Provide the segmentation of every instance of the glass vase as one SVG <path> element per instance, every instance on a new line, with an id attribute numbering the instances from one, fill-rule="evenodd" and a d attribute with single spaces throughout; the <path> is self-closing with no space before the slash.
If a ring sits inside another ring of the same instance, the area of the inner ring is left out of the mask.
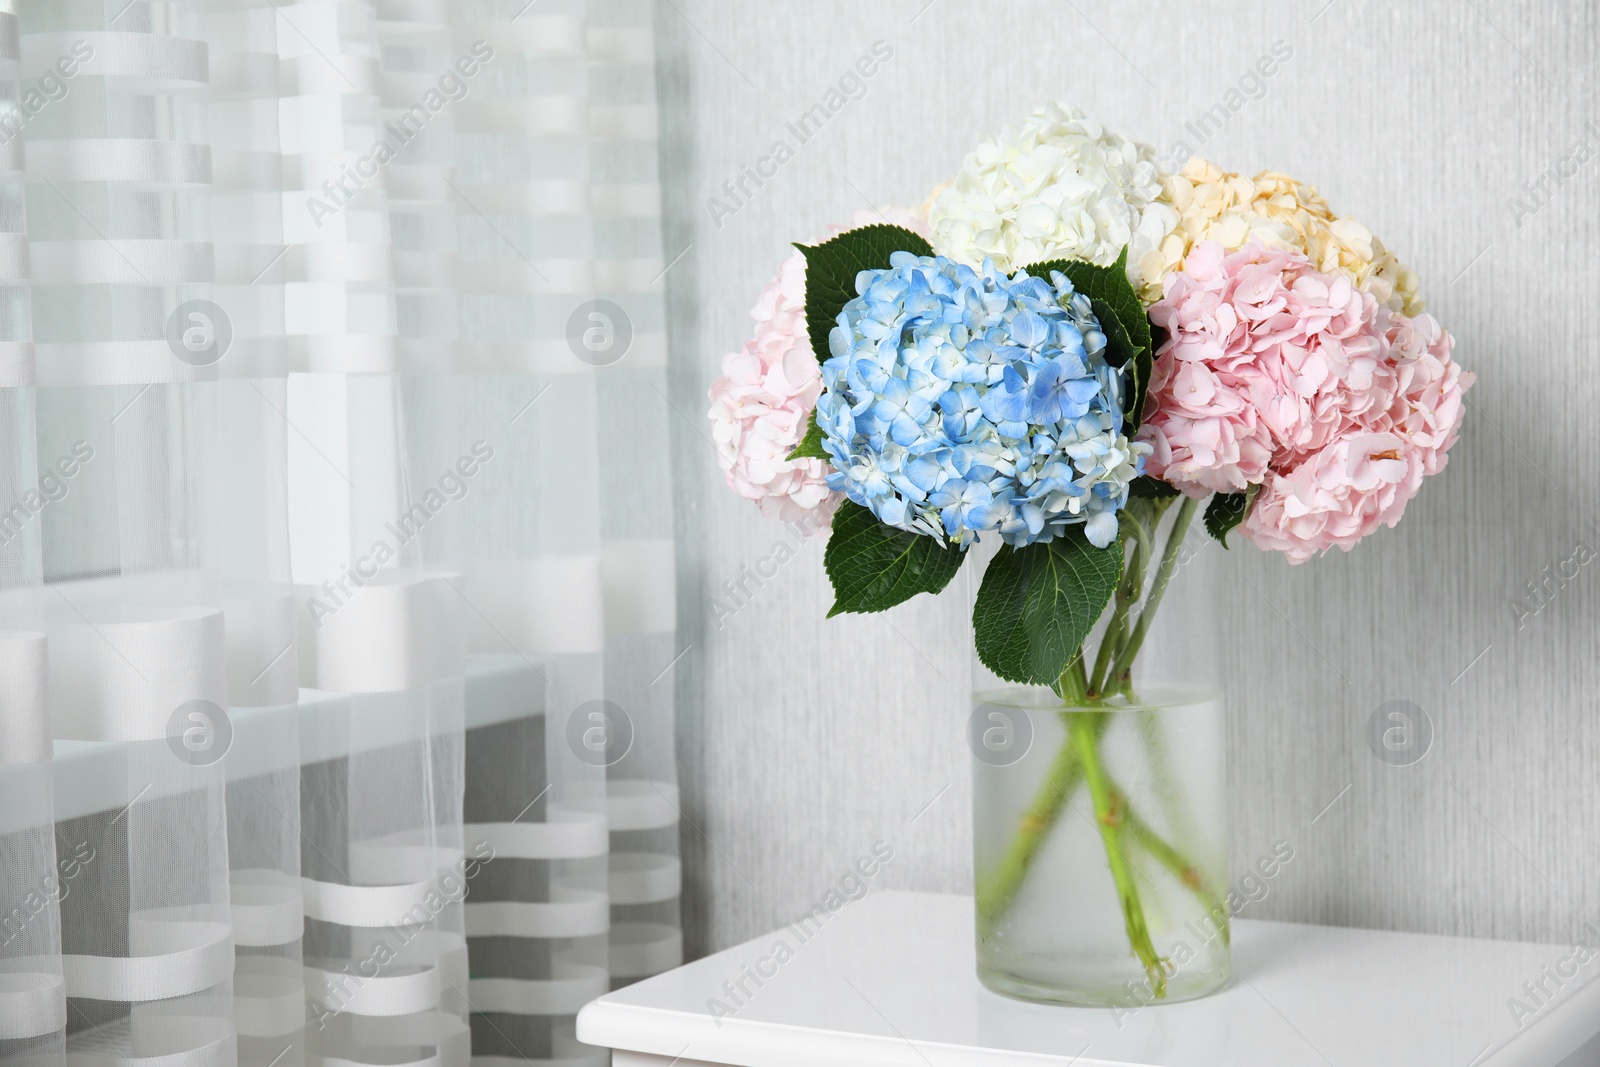
<path id="1" fill-rule="evenodd" d="M 974 865 L 977 973 L 994 992 L 1023 999 L 1128 1010 L 1202 997 L 1225 986 L 1230 973 L 1227 865 L 1226 724 L 1209 619 L 1211 557 L 1220 553 L 1203 535 L 1186 540 L 1193 510 L 1170 506 L 1147 513 L 1142 561 L 1128 544 L 1123 585 L 1082 649 L 1076 684 L 1018 685 L 1002 681 L 976 661 L 968 741 L 973 753 Z"/>
<path id="2" fill-rule="evenodd" d="M 1230 975 L 1226 896 L 1224 719 L 1220 693 L 1204 686 L 1155 685 L 1143 687 L 1135 701 L 1117 697 L 1095 707 L 1067 707 L 1048 689 L 1009 687 L 980 692 L 976 718 L 992 736 L 1030 737 L 1024 753 L 1008 763 L 1005 743 L 974 759 L 974 826 L 978 972 L 984 984 L 1000 993 L 1036 1000 L 1103 1006 L 1192 999 L 1220 989 Z"/>

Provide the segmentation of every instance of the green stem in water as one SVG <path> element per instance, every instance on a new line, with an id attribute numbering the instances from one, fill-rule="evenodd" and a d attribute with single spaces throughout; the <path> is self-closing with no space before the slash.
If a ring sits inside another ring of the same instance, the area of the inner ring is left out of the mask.
<path id="1" fill-rule="evenodd" d="M 999 864 L 988 877 L 980 877 L 977 892 L 977 909 L 981 919 L 991 926 L 1005 913 L 1038 852 L 1082 779 L 1082 768 L 1078 765 L 1073 740 L 1068 736 Z M 1092 677 L 1085 675 L 1081 651 L 1067 667 L 1053 687 L 1069 708 L 1099 702 L 1113 678 L 1106 669 L 1132 636 L 1126 623 L 1143 590 L 1145 571 L 1152 553 L 1151 535 L 1171 501 L 1161 501 L 1149 505 L 1148 525 L 1132 512 L 1140 505 L 1130 500 L 1129 533 L 1135 546 L 1118 592 L 1117 613 L 1102 640 Z M 1175 566 L 1178 545 L 1193 514 L 1194 502 L 1186 501 L 1187 510 L 1177 515 L 1178 524 L 1169 532 L 1162 570 L 1169 580 Z M 1110 717 L 1098 716 L 1095 741 L 1104 733 Z M 1146 629 L 1156 603 L 1147 606 L 1139 619 Z"/>
<path id="2" fill-rule="evenodd" d="M 1063 810 L 1082 784 L 1085 776 L 1074 739 L 1069 733 L 1041 787 L 1019 821 L 1018 828 L 1000 862 L 977 884 L 977 914 L 989 928 L 1004 914 Z M 1206 881 L 1198 866 L 1160 835 L 1131 808 L 1124 790 L 1108 777 L 1114 806 L 1125 814 L 1126 825 L 1134 843 L 1192 891 L 1218 925 L 1225 944 L 1229 942 L 1229 909 Z M 1095 741 L 1097 746 L 1113 718 L 1110 714 L 1093 715 Z M 1070 728 L 1070 711 L 1062 714 Z"/>
<path id="3" fill-rule="evenodd" d="M 1150 785 L 1157 797 L 1165 826 L 1173 841 L 1200 842 L 1199 831 L 1189 807 L 1180 793 L 1180 783 L 1174 771 L 1166 735 L 1156 710 L 1148 707 L 1141 707 L 1136 710 L 1137 725 L 1151 769 Z"/>
<path id="4" fill-rule="evenodd" d="M 1134 953 L 1144 967 L 1154 996 L 1158 999 L 1165 998 L 1168 962 L 1156 953 L 1131 866 L 1122 847 L 1122 837 L 1128 812 L 1125 797 L 1118 802 L 1101 761 L 1094 717 L 1104 717 L 1106 713 L 1079 712 L 1072 715 L 1070 730 L 1094 805 L 1096 822 L 1105 847 L 1108 863 L 1121 902 L 1127 934 Z"/>
<path id="5" fill-rule="evenodd" d="M 1162 837 L 1129 806 L 1125 793 L 1113 783 L 1111 787 L 1113 802 L 1120 805 L 1126 815 L 1125 824 L 1135 843 L 1145 852 L 1155 859 L 1194 894 L 1218 927 L 1224 945 L 1231 944 L 1229 909 L 1207 882 L 1200 868 Z"/>
<path id="6" fill-rule="evenodd" d="M 1047 839 L 1065 806 L 1081 785 L 1085 773 L 1070 736 L 1059 750 L 1044 782 L 1020 820 L 1017 830 L 1000 861 L 988 875 L 979 879 L 976 894 L 976 905 L 979 918 L 990 927 L 1004 914 L 1024 879 L 1038 851 Z M 1109 723 L 1109 716 L 1102 716 L 1095 725 L 1097 742 Z M 1069 712 L 1063 712 L 1063 723 L 1070 726 Z"/>

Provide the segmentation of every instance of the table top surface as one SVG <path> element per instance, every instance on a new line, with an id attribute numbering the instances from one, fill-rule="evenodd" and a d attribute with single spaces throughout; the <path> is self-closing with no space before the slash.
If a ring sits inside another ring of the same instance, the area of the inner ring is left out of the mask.
<path id="1" fill-rule="evenodd" d="M 1204 1000 L 1119 1011 L 1045 1006 L 1014 1001 L 985 990 L 975 978 L 971 898 L 885 891 L 846 905 L 820 922 L 792 926 L 601 997 L 582 1009 L 576 1036 L 591 1044 L 694 1061 L 755 1067 L 807 1067 L 832 1062 L 889 1067 L 1134 1067 L 1512 1067 L 1556 1067 L 1600 1030 L 1600 954 L 1559 946 L 1242 920 L 1234 925 L 1234 977 L 1226 989 Z"/>

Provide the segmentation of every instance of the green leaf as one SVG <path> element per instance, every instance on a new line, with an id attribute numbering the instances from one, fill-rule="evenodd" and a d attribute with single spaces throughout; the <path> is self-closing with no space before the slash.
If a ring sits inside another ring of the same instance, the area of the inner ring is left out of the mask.
<path id="1" fill-rule="evenodd" d="M 1150 351 L 1137 345 L 1122 320 L 1118 318 L 1109 304 L 1097 298 L 1091 298 L 1091 305 L 1106 337 L 1106 357 L 1108 362 L 1124 371 L 1124 433 L 1131 438 L 1136 432 L 1141 420 L 1152 362 Z"/>
<path id="2" fill-rule="evenodd" d="M 824 554 L 824 566 L 835 592 L 835 602 L 827 617 L 846 612 L 866 613 L 886 610 L 922 592 L 937 593 L 943 589 L 961 566 L 966 554 L 955 546 L 931 536 L 910 533 L 882 523 L 866 508 L 847 500 L 841 504 L 833 522 L 832 533 Z"/>
<path id="3" fill-rule="evenodd" d="M 823 448 L 823 434 L 817 422 L 816 411 L 814 407 L 809 417 L 806 431 L 796 448 L 786 457 L 787 461 L 805 458 L 812 458 L 828 461 L 832 459 Z"/>
<path id="4" fill-rule="evenodd" d="M 981 662 L 1001 678 L 1020 684 L 1053 685 L 1078 651 L 1112 596 L 1122 571 L 1123 553 L 1120 538 L 1103 550 L 1088 543 L 1081 526 L 1071 526 L 1066 534 L 1051 541 L 1015 549 L 1004 546 L 990 563 L 982 581 L 973 613 L 975 644 Z"/>
<path id="5" fill-rule="evenodd" d="M 1106 337 L 1105 357 L 1113 367 L 1137 371 L 1137 361 L 1141 350 L 1129 334 L 1127 328 L 1118 317 L 1110 304 L 1097 298 L 1091 298 L 1090 303 Z"/>
<path id="6" fill-rule="evenodd" d="M 891 254 L 896 251 L 907 251 L 919 256 L 932 256 L 932 250 L 927 241 L 915 233 L 898 226 L 874 224 L 846 232 L 815 246 L 795 245 L 806 258 L 806 320 L 813 350 L 819 364 L 830 357 L 829 336 L 845 304 L 857 296 L 856 279 L 860 271 L 889 268 Z"/>
<path id="7" fill-rule="evenodd" d="M 1148 475 L 1144 475 L 1137 478 L 1129 483 L 1129 494 L 1131 498 L 1166 499 L 1180 495 L 1179 490 L 1167 483 Z"/>
<path id="8" fill-rule="evenodd" d="M 1243 493 L 1217 493 L 1211 499 L 1204 515 L 1204 524 L 1208 532 L 1227 549 L 1226 535 L 1245 519 L 1259 489 L 1259 485 L 1252 485 Z"/>
<path id="9" fill-rule="evenodd" d="M 1127 249 L 1125 245 L 1114 265 L 1102 267 L 1083 260 L 1052 260 L 1024 267 L 1030 275 L 1048 278 L 1050 271 L 1061 271 L 1072 282 L 1074 290 L 1087 296 L 1107 338 L 1107 362 L 1126 371 L 1127 386 L 1124 407 L 1125 432 L 1131 437 L 1140 425 L 1153 360 L 1154 346 L 1150 324 L 1144 306 L 1128 279 L 1126 269 Z"/>

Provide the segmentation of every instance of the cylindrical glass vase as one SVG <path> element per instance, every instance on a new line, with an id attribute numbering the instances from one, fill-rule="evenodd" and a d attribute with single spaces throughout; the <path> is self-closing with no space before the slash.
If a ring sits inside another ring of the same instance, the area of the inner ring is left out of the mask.
<path id="1" fill-rule="evenodd" d="M 1068 708 L 1046 688 L 1010 687 L 980 692 L 976 720 L 996 736 L 1028 737 L 1024 752 L 1012 763 L 1002 743 L 989 758 L 975 757 L 973 786 L 978 972 L 984 984 L 998 992 L 1029 999 L 1101 1006 L 1126 1006 L 1193 999 L 1219 989 L 1229 979 L 1224 722 L 1221 694 L 1211 687 L 1143 686 L 1134 702 L 1118 697 L 1098 707 Z"/>
<path id="2" fill-rule="evenodd" d="M 1202 997 L 1223 987 L 1230 976 L 1226 778 L 1226 720 L 1215 668 L 1209 570 L 1220 551 L 1199 528 L 1195 508 L 1178 501 L 1136 504 L 1141 548 L 1124 535 L 1124 571 L 1118 590 L 1072 667 L 1056 685 L 1018 685 L 997 677 L 976 661 L 968 741 L 973 752 L 974 870 L 977 969 L 981 982 L 996 992 L 1033 1001 L 1129 1009 Z"/>

